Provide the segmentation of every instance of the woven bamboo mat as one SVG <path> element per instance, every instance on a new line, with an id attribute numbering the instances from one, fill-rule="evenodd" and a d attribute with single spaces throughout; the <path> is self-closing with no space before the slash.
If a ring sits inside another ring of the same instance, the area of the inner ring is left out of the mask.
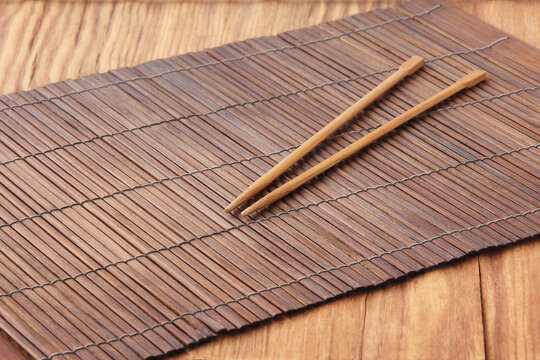
<path id="1" fill-rule="evenodd" d="M 540 52 L 514 39 L 445 3 L 419 0 L 396 9 L 384 9 L 270 37 L 249 40 L 199 52 L 48 85 L 41 88 L 0 97 L 0 327 L 33 357 L 47 359 L 140 359 L 177 350 L 223 331 L 238 328 L 366 286 L 376 285 L 490 247 L 511 243 L 538 234 L 540 227 L 539 163 L 540 155 Z M 404 59 L 416 53 L 428 59 L 424 68 L 401 84 L 273 185 L 277 186 L 456 80 L 472 68 L 487 70 L 489 79 L 407 124 L 359 154 L 250 219 L 222 212 L 224 207 L 261 174 L 395 70 Z"/>

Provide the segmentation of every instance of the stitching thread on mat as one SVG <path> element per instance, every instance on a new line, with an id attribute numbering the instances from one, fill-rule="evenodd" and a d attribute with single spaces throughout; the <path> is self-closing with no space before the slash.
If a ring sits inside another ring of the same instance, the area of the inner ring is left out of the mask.
<path id="1" fill-rule="evenodd" d="M 532 214 L 540 211 L 540 207 L 525 212 L 489 221 L 489 222 L 443 233 L 428 239 L 388 251 L 366 258 L 359 259 L 352 262 L 324 269 L 301 277 L 294 280 L 250 293 L 238 298 L 229 300 L 212 306 L 181 314 L 169 320 L 151 326 L 135 332 L 126 334 L 109 340 L 83 345 L 70 350 L 54 353 L 43 358 L 40 360 L 48 360 L 54 357 L 64 355 L 73 354 L 78 351 L 92 347 L 97 347 L 119 341 L 125 338 L 137 336 L 160 327 L 172 324 L 176 321 L 188 316 L 195 315 L 199 313 L 216 310 L 220 307 L 246 300 L 254 296 L 282 288 L 325 273 L 346 268 L 379 258 L 381 258 L 386 255 L 390 255 L 396 252 L 403 251 L 438 239 L 447 236 L 467 231 L 470 231 L 495 224 L 499 222 L 517 218 Z"/>
<path id="2" fill-rule="evenodd" d="M 120 260 L 103 265 L 97 268 L 88 270 L 84 272 L 62 278 L 58 278 L 52 281 L 36 285 L 28 286 L 10 291 L 10 292 L 0 294 L 0 298 L 11 296 L 16 293 L 41 288 L 61 282 L 72 280 L 112 267 L 142 258 L 147 257 L 155 253 L 159 253 L 163 251 L 169 251 L 195 241 L 229 232 L 276 218 L 326 203 L 337 201 L 343 199 L 369 191 L 396 185 L 417 178 L 426 176 L 462 166 L 503 156 L 529 149 L 539 147 L 540 143 L 537 143 L 504 152 L 470 160 L 460 163 L 420 173 L 395 181 L 383 184 L 375 185 L 329 199 L 325 199 L 265 217 L 220 230 L 212 233 L 201 235 L 179 243 L 166 247 L 151 250 L 126 259 Z"/>
<path id="3" fill-rule="evenodd" d="M 168 70 L 149 76 L 139 76 L 132 79 L 128 79 L 110 83 L 77 91 L 72 91 L 64 94 L 26 103 L 5 107 L 0 109 L 0 113 L 4 112 L 10 109 L 21 108 L 27 106 L 35 105 L 54 100 L 58 100 L 70 96 L 84 93 L 140 80 L 149 80 L 161 77 L 168 74 L 189 71 L 213 66 L 229 62 L 242 60 L 267 54 L 300 48 L 311 45 L 336 39 L 356 33 L 362 32 L 390 24 L 394 22 L 409 20 L 419 17 L 424 16 L 441 7 L 441 5 L 437 5 L 432 8 L 423 12 L 404 17 L 392 19 L 381 23 L 362 28 L 359 28 L 327 37 L 309 41 L 295 45 L 289 45 L 265 50 L 254 53 L 203 64 L 191 66 L 184 68 Z"/>
<path id="4" fill-rule="evenodd" d="M 14 220 L 8 223 L 0 224 L 0 229 L 8 226 L 10 227 L 18 223 L 25 221 L 43 217 L 45 215 L 60 211 L 66 210 L 71 208 L 121 195 L 127 192 L 137 190 L 194 175 L 211 171 L 225 167 L 230 166 L 257 159 L 268 158 L 268 157 L 292 150 L 300 146 L 300 144 L 298 144 L 266 154 L 258 155 L 212 166 L 153 181 L 148 183 L 125 188 L 108 194 L 87 199 L 67 205 L 48 210 L 32 215 Z M 433 114 L 493 100 L 525 91 L 540 89 L 540 86 L 533 88 L 523 88 L 485 98 L 458 104 L 424 113 L 415 118 L 420 118 Z M 375 129 L 382 125 L 377 125 L 362 129 L 343 133 L 332 136 L 330 140 L 348 135 L 352 135 Z"/>
<path id="5" fill-rule="evenodd" d="M 172 123 L 177 121 L 189 119 L 195 117 L 203 117 L 234 108 L 263 103 L 304 93 L 329 86 L 353 82 L 368 77 L 393 71 L 399 68 L 395 67 L 361 75 L 350 78 L 346 78 L 334 81 L 323 83 L 315 86 L 265 98 L 233 104 L 203 113 L 192 114 L 176 118 L 173 118 L 153 123 L 143 125 L 138 127 L 126 129 L 112 133 L 97 136 L 87 139 L 63 145 L 43 151 L 14 158 L 0 163 L 0 165 L 4 165 L 46 154 L 78 145 L 82 145 L 96 141 L 129 133 L 136 131 L 150 128 L 161 125 Z M 467 54 L 486 50 L 503 41 L 508 39 L 508 37 L 503 37 L 485 46 L 469 50 L 461 50 L 446 54 L 439 57 L 432 58 L 425 61 L 427 63 L 443 59 L 451 56 Z"/>

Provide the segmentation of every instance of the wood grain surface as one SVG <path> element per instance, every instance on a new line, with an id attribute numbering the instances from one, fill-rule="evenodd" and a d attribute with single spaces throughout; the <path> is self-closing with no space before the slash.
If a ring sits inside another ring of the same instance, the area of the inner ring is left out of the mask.
<path id="1" fill-rule="evenodd" d="M 498 358 L 540 359 L 540 241 L 528 241 L 518 245 L 472 257 L 458 263 L 447 265 L 392 284 L 360 292 L 296 314 L 286 316 L 249 330 L 226 335 L 178 355 L 170 355 L 168 359 L 214 359 L 237 358 L 276 359 L 345 359 L 354 358 L 467 359 Z M 266 35 L 321 22 L 379 7 L 394 5 L 405 1 L 197 1 L 175 2 L 117 1 L 64 1 L 8 1 L 0 4 L 0 70 L 0 92 L 5 93 L 28 89 L 51 82 L 174 55 L 260 35 Z M 452 1 L 463 9 L 536 47 L 540 47 L 540 1 Z M 22 356 L 14 346 L 0 337 L 0 358 L 17 359 Z"/>

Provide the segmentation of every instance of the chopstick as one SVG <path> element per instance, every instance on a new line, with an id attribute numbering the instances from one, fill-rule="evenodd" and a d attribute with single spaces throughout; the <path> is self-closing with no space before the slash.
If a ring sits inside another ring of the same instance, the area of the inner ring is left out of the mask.
<path id="1" fill-rule="evenodd" d="M 458 92 L 464 89 L 469 88 L 484 80 L 487 75 L 485 71 L 479 70 L 474 70 L 459 79 L 453 84 L 429 98 L 371 132 L 305 172 L 274 190 L 243 211 L 241 215 L 248 215 L 258 210 L 271 204 L 299 187 L 303 184 L 342 161 L 381 137 L 428 109 Z"/>
<path id="2" fill-rule="evenodd" d="M 304 143 L 277 164 L 270 170 L 252 184 L 232 202 L 225 209 L 226 213 L 231 211 L 257 194 L 309 152 L 346 123 L 375 100 L 385 93 L 405 77 L 411 75 L 424 65 L 424 58 L 417 56 L 413 56 L 402 64 L 398 70 L 374 88 L 363 97 L 320 130 Z"/>

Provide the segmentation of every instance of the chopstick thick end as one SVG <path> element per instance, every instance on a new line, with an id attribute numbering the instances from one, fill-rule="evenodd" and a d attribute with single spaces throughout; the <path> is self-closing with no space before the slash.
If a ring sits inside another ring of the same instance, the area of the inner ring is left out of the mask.
<path id="1" fill-rule="evenodd" d="M 412 56 L 400 66 L 400 70 L 405 70 L 407 76 L 411 75 L 414 73 L 424 65 L 424 58 L 419 56 Z"/>
<path id="2" fill-rule="evenodd" d="M 457 82 L 461 84 L 466 89 L 471 87 L 479 83 L 487 78 L 487 74 L 486 71 L 482 70 L 476 69 L 467 74 L 458 80 Z"/>

